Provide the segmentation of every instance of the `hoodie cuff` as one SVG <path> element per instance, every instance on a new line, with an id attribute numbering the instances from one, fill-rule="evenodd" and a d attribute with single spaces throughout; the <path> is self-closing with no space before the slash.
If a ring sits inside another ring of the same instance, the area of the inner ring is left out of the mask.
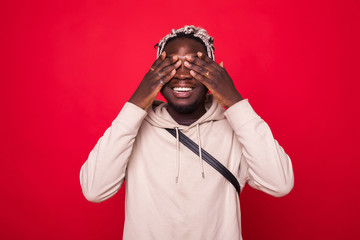
<path id="1" fill-rule="evenodd" d="M 141 125 L 142 122 L 147 115 L 147 112 L 145 111 L 141 108 L 132 103 L 128 102 L 126 102 L 118 115 L 113 122 L 113 126 L 115 124 L 120 124 L 124 126 L 125 125 L 128 129 L 135 130 L 137 131 Z"/>
<path id="2" fill-rule="evenodd" d="M 229 108 L 224 113 L 230 124 L 233 129 L 236 130 L 240 128 L 248 122 L 256 118 L 260 118 L 253 109 L 248 101 L 248 99 L 244 99 L 236 103 Z"/>

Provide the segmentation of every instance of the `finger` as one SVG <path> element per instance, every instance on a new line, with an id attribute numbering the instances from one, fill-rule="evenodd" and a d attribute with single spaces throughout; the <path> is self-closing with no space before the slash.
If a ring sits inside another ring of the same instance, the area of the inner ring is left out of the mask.
<path id="1" fill-rule="evenodd" d="M 178 69 L 181 65 L 181 60 L 179 60 L 174 64 L 172 64 L 161 69 L 160 69 L 158 73 L 162 76 L 164 76 L 172 72 L 172 70 L 174 70 Z"/>
<path id="2" fill-rule="evenodd" d="M 180 67 L 181 65 L 181 60 L 178 60 L 176 63 L 166 67 L 162 69 L 158 72 L 156 77 L 155 78 L 156 80 L 160 80 L 159 81 L 162 85 L 166 84 L 169 80 L 173 78 L 176 73 L 176 69 Z"/>
<path id="3" fill-rule="evenodd" d="M 190 70 L 190 73 L 194 78 L 202 83 L 204 83 L 206 85 L 205 81 L 206 79 L 204 76 L 198 73 L 193 70 Z"/>
<path id="4" fill-rule="evenodd" d="M 220 67 L 224 69 L 223 63 L 222 61 L 222 66 L 218 66 L 220 65 L 218 64 L 205 54 L 199 51 L 198 53 L 197 51 L 197 55 L 199 58 L 200 59 L 209 64 L 209 66 L 211 66 L 215 71 L 220 69 Z"/>
<path id="5" fill-rule="evenodd" d="M 158 81 L 159 81 L 159 85 L 160 87 L 161 88 L 175 76 L 176 72 L 175 68 L 174 70 L 173 68 L 170 73 L 166 75 L 160 77 Z"/>
<path id="6" fill-rule="evenodd" d="M 162 62 L 160 64 L 155 71 L 156 72 L 162 71 L 162 69 L 172 65 L 175 64 L 173 63 L 179 64 L 177 63 L 179 58 L 175 55 L 176 56 L 172 56 L 167 58 Z M 181 62 L 180 63 L 181 65 Z"/>
<path id="7" fill-rule="evenodd" d="M 197 53 L 196 57 L 186 56 L 186 59 L 195 64 L 205 68 L 210 71 L 215 71 L 219 69 L 220 68 L 219 65 L 205 54 L 201 52 L 197 52 Z"/>
<path id="8" fill-rule="evenodd" d="M 162 53 L 156 60 L 151 67 L 151 69 L 155 69 L 154 70 L 163 62 L 166 57 L 166 53 L 164 50 Z"/>
<path id="9" fill-rule="evenodd" d="M 175 68 L 177 69 L 181 64 L 182 63 L 177 63 L 178 58 L 177 56 L 173 56 L 171 57 L 167 57 L 164 61 L 156 63 L 158 64 L 154 69 L 154 66 L 151 67 L 149 73 L 153 72 L 153 74 L 158 74 L 164 68 L 168 66 L 174 66 L 174 63 L 178 64 L 177 65 L 176 67 L 172 67 L 172 69 Z"/>
<path id="10" fill-rule="evenodd" d="M 203 52 L 198 51 L 197 54 L 197 55 L 200 59 L 206 61 L 204 62 L 210 63 L 215 62 L 207 56 L 208 55 L 203 53 Z"/>
<path id="11" fill-rule="evenodd" d="M 193 70 L 190 70 L 190 72 L 191 76 L 192 76 L 198 81 L 205 85 L 206 88 L 211 92 L 213 92 L 214 88 L 213 89 L 214 85 L 214 81 L 198 73 Z"/>
<path id="12" fill-rule="evenodd" d="M 159 57 L 162 61 L 166 58 L 166 51 L 163 51 Z"/>
<path id="13" fill-rule="evenodd" d="M 197 65 L 191 63 L 187 61 L 184 61 L 184 66 L 189 69 L 192 70 L 197 71 L 195 72 L 199 73 L 203 75 L 207 75 L 206 74 L 209 75 L 210 71 L 208 68 L 201 67 Z M 205 76 L 207 77 L 209 76 Z"/>
<path id="14" fill-rule="evenodd" d="M 204 68 L 208 70 L 213 70 L 213 67 L 208 63 L 198 57 L 189 55 L 186 55 L 185 58 L 187 62 L 188 60 L 188 62 L 196 65 L 200 67 Z"/>
<path id="15" fill-rule="evenodd" d="M 219 66 L 219 64 L 218 64 L 210 58 L 205 54 L 201 52 L 197 52 L 197 54 L 198 58 L 195 58 L 195 61 L 193 62 L 198 62 L 203 65 L 206 63 L 208 64 L 207 69 L 209 69 L 211 72 L 211 67 L 213 71 L 219 71 L 220 69 L 224 70 L 224 65 L 222 61 Z M 204 61 L 203 63 L 199 62 L 203 60 Z M 200 59 L 198 60 L 196 59 Z"/>

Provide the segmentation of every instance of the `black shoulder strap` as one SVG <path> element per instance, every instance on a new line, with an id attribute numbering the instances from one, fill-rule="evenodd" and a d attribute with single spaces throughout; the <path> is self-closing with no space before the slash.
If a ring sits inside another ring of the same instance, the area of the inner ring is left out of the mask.
<path id="1" fill-rule="evenodd" d="M 203 160 L 206 162 L 215 169 L 222 175 L 235 187 L 236 191 L 240 194 L 240 185 L 235 176 L 224 166 L 216 159 L 213 156 L 203 149 L 201 149 L 202 155 Z M 193 152 L 199 156 L 199 146 L 193 141 L 180 131 L 178 131 L 179 133 L 179 141 Z M 170 129 L 166 128 L 166 129 L 169 133 L 175 137 L 176 137 L 176 130 L 174 129 Z"/>

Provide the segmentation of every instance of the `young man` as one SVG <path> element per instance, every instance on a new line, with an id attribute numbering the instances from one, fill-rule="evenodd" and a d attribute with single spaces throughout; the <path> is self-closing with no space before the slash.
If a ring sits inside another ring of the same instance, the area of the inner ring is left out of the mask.
<path id="1" fill-rule="evenodd" d="M 284 151 L 274 138 L 267 124 L 255 113 L 247 100 L 243 100 L 223 66 L 214 61 L 213 40 L 204 29 L 186 26 L 164 37 L 158 44 L 158 57 L 129 101 L 124 106 L 117 117 L 98 142 L 81 169 L 80 178 L 83 193 L 90 202 L 102 202 L 117 193 L 125 179 L 126 187 L 125 225 L 123 240 L 142 240 L 149 239 L 232 240 L 241 239 L 240 208 L 238 193 L 232 184 L 214 168 L 203 161 L 202 155 L 198 156 L 178 141 L 180 131 L 186 135 L 213 156 L 233 174 L 242 188 L 246 183 L 273 196 L 283 196 L 290 192 L 294 183 L 291 161 Z M 167 103 L 153 101 L 160 90 Z M 175 139 L 166 129 L 176 129 Z"/>

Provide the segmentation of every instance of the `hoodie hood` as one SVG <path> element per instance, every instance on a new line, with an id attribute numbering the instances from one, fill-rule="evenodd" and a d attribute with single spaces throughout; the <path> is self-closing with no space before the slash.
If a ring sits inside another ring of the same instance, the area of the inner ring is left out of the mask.
<path id="1" fill-rule="evenodd" d="M 147 118 L 144 120 L 148 122 L 153 126 L 161 128 L 177 128 L 180 130 L 188 129 L 200 124 L 211 121 L 221 120 L 225 118 L 224 114 L 225 110 L 214 98 L 212 94 L 207 95 L 205 103 L 206 113 L 196 121 L 188 126 L 178 124 L 170 115 L 167 110 L 167 103 L 163 102 L 159 100 L 155 100 L 151 108 L 149 108 Z"/>

